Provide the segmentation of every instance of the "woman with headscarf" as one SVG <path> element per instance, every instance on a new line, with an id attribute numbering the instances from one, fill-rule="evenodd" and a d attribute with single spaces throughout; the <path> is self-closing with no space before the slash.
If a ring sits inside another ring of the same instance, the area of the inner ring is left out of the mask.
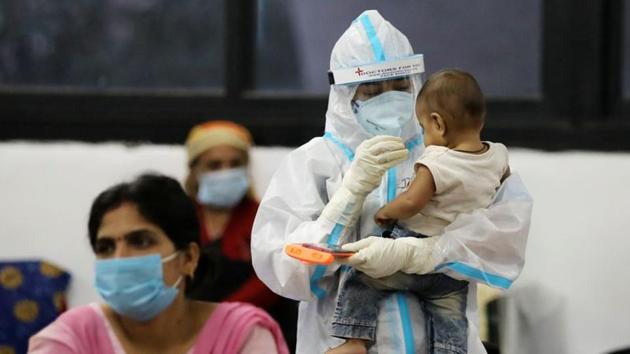
<path id="1" fill-rule="evenodd" d="M 185 181 L 185 188 L 189 196 L 194 200 L 200 223 L 200 245 L 216 269 L 214 278 L 205 279 L 191 291 L 192 296 L 198 299 L 210 301 L 237 301 L 251 303 L 267 310 L 280 324 L 289 343 L 294 342 L 296 328 L 297 308 L 295 302 L 282 298 L 274 293 L 258 279 L 252 266 L 250 244 L 252 226 L 259 204 L 255 195 L 249 172 L 250 150 L 253 142 L 250 132 L 243 126 L 230 121 L 216 120 L 202 123 L 192 128 L 186 141 L 189 172 Z"/>

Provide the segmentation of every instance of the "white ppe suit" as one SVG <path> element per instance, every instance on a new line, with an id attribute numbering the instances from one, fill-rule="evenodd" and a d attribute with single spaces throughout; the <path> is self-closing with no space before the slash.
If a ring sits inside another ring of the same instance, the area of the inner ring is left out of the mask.
<path id="1" fill-rule="evenodd" d="M 389 200 L 407 188 L 414 174 L 413 166 L 423 149 L 419 125 L 414 118 L 403 127 L 402 137 L 409 151 L 409 157 L 386 172 L 379 187 L 366 196 L 356 224 L 344 226 L 319 216 L 339 188 L 359 144 L 370 137 L 358 124 L 350 103 L 357 85 L 331 85 L 324 137 L 317 137 L 288 154 L 274 175 L 260 205 L 254 224 L 251 244 L 253 265 L 258 277 L 273 291 L 285 297 L 300 300 L 296 351 L 300 354 L 319 354 L 342 343 L 342 339 L 331 337 L 329 333 L 339 282 L 339 274 L 345 267 L 334 263 L 328 267 L 303 264 L 283 253 L 286 243 L 329 243 L 342 244 L 359 240 L 371 235 L 380 235 L 380 230 L 373 220 L 374 213 Z M 517 175 L 512 175 L 502 185 L 491 208 L 459 216 L 439 237 L 433 250 L 433 257 L 439 261 L 436 271 L 445 273 L 454 278 L 470 281 L 467 303 L 467 316 L 469 324 L 468 351 L 472 354 L 485 353 L 477 331 L 476 282 L 483 282 L 498 288 L 508 288 L 520 273 L 523 266 L 532 205 L 531 199 Z M 369 10 L 359 16 L 339 39 L 332 51 L 331 70 L 375 63 L 375 46 L 379 47 L 387 60 L 413 56 L 408 39 L 375 11 Z M 410 294 L 398 291 L 387 296 L 380 304 L 375 344 L 369 348 L 369 353 L 426 353 L 424 319 L 419 299 Z M 422 83 L 415 77 L 413 95 L 417 96 Z"/>

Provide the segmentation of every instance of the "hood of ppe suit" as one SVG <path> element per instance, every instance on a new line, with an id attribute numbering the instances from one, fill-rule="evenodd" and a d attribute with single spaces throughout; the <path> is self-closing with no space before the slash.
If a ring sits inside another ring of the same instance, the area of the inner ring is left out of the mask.
<path id="1" fill-rule="evenodd" d="M 408 57 L 414 55 L 413 50 L 406 36 L 387 21 L 375 10 L 369 10 L 362 13 L 341 36 L 333 48 L 331 55 L 330 70 L 352 67 Z M 351 107 L 351 100 L 355 93 L 358 85 L 331 85 L 330 90 L 328 107 L 326 115 L 326 131 L 331 133 L 353 150 L 364 140 L 371 137 L 359 124 Z M 421 133 L 413 108 L 413 119 L 409 120 L 402 128 L 402 139 L 407 140 Z M 422 84 L 420 75 L 412 75 L 411 79 L 413 83 L 413 101 L 415 106 L 415 100 Z M 375 52 L 374 45 L 375 40 L 379 44 L 383 55 L 379 58 Z M 365 24 L 368 19 L 374 30 L 371 36 L 366 29 Z"/>

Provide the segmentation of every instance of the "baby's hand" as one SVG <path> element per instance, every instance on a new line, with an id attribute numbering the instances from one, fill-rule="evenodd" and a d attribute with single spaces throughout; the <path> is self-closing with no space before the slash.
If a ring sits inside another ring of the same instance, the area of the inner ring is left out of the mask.
<path id="1" fill-rule="evenodd" d="M 394 220 L 388 217 L 384 211 L 384 208 L 380 208 L 374 216 L 374 220 L 377 225 L 383 228 L 385 228 L 393 222 L 394 222 Z"/>

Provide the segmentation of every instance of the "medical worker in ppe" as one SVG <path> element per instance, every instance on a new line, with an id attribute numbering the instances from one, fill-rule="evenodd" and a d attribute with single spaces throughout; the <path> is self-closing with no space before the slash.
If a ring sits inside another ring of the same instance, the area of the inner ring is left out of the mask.
<path id="1" fill-rule="evenodd" d="M 482 282 L 498 288 L 508 288 L 520 273 L 523 265 L 532 204 L 531 199 L 517 175 L 512 175 L 503 183 L 490 209 L 459 216 L 434 243 L 418 239 L 412 244 L 384 238 L 365 238 L 382 233 L 372 217 L 380 207 L 406 189 L 413 175 L 413 165 L 423 149 L 420 128 L 413 109 L 424 69 L 423 56 L 414 54 L 408 39 L 375 10 L 362 12 L 333 47 L 329 75 L 331 85 L 324 137 L 315 138 L 289 154 L 275 174 L 262 201 L 253 227 L 252 256 L 254 267 L 261 280 L 277 293 L 301 301 L 299 311 L 297 353 L 322 353 L 343 343 L 342 339 L 329 336 L 340 276 L 346 267 L 335 263 L 329 266 L 306 265 L 286 255 L 282 249 L 288 243 L 315 243 L 344 244 L 366 239 L 352 246 L 359 251 L 352 259 L 353 266 L 375 279 L 401 271 L 420 274 L 436 271 L 470 282 L 467 300 L 467 314 L 469 331 L 468 352 L 474 354 L 485 353 L 477 331 L 476 282 Z M 369 353 L 425 353 L 427 349 L 421 303 L 414 295 L 398 292 L 387 296 L 380 304 L 375 344 L 368 349 Z"/>

